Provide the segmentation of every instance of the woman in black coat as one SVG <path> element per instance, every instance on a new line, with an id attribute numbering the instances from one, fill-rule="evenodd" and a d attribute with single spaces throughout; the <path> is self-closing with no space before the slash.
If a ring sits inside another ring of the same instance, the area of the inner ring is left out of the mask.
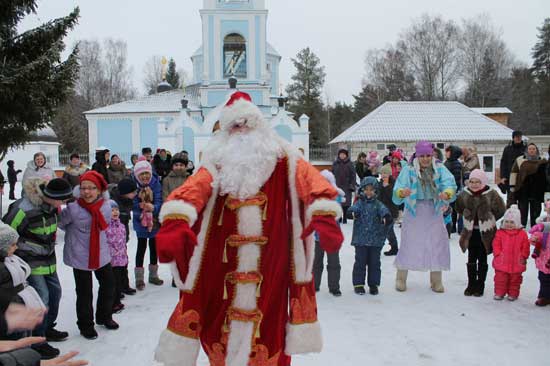
<path id="1" fill-rule="evenodd" d="M 345 192 L 345 202 L 342 203 L 343 212 L 345 213 L 351 205 L 352 194 L 355 190 L 356 182 L 356 172 L 352 162 L 349 158 L 349 152 L 345 149 L 340 149 L 337 158 L 334 162 L 332 167 L 332 171 L 336 179 L 337 186 Z M 343 224 L 347 223 L 346 215 L 344 214 L 342 220 Z"/>
<path id="2" fill-rule="evenodd" d="M 445 149 L 446 160 L 444 164 L 445 166 L 451 173 L 454 176 L 457 187 L 457 191 L 462 190 L 462 163 L 458 160 L 462 155 L 462 150 L 459 146 L 451 145 Z M 449 234 L 457 232 L 457 226 L 458 216 L 454 208 L 454 203 L 450 203 L 453 210 L 452 215 L 452 221 L 451 226 L 452 227 L 448 228 Z"/>

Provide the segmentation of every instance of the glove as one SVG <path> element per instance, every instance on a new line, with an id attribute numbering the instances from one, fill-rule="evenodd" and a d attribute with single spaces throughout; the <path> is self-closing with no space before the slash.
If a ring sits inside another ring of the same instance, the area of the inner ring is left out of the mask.
<path id="1" fill-rule="evenodd" d="M 194 248 L 197 244 L 197 239 L 195 234 L 190 228 L 188 223 L 184 220 L 166 220 L 162 225 L 156 236 L 156 241 L 158 257 L 161 263 L 170 263 L 175 261 L 180 274 L 180 278 L 184 281 L 187 275 L 189 267 L 189 261 L 193 253 Z"/>
<path id="2" fill-rule="evenodd" d="M 317 215 L 312 217 L 311 223 L 309 225 L 303 232 L 301 238 L 303 240 L 315 231 L 319 236 L 319 241 L 321 248 L 330 254 L 338 251 L 340 248 L 344 238 L 341 230 L 333 216 L 323 216 Z"/>

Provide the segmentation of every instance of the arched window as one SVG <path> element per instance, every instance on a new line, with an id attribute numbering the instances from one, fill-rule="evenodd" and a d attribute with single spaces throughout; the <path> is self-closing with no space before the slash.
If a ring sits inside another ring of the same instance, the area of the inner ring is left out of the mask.
<path id="1" fill-rule="evenodd" d="M 238 77 L 247 77 L 246 42 L 241 35 L 234 33 L 227 35 L 224 39 L 223 53 L 224 69 L 224 77 L 229 77 L 233 76 Z"/>

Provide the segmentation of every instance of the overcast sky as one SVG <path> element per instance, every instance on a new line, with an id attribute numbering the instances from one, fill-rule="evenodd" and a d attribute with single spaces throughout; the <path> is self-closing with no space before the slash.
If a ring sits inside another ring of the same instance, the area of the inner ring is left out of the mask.
<path id="1" fill-rule="evenodd" d="M 290 59 L 301 49 L 308 46 L 319 56 L 327 74 L 325 90 L 332 102 L 340 100 L 352 102 L 352 95 L 360 91 L 362 77 L 364 73 L 364 55 L 369 48 L 380 48 L 394 42 L 401 31 L 410 25 L 412 19 L 425 13 L 438 14 L 458 22 L 481 13 L 488 14 L 495 25 L 501 29 L 503 38 L 518 60 L 531 64 L 530 50 L 536 41 L 537 27 L 541 26 L 545 17 L 550 17 L 550 0 L 403 0 L 265 0 L 269 11 L 267 39 L 283 57 L 281 68 L 281 82 L 286 86 L 294 70 Z M 109 37 L 123 39 L 128 43 L 128 60 L 133 69 L 134 85 L 144 94 L 142 78 L 144 64 L 151 55 L 162 55 L 175 58 L 178 68 L 183 67 L 190 75 L 192 71 L 190 56 L 201 44 L 201 22 L 199 13 L 203 0 L 38 0 L 38 13 L 25 19 L 22 27 L 27 28 L 57 17 L 65 16 L 76 6 L 80 6 L 81 18 L 78 27 L 66 38 L 69 45 L 80 39 L 101 39 Z"/>

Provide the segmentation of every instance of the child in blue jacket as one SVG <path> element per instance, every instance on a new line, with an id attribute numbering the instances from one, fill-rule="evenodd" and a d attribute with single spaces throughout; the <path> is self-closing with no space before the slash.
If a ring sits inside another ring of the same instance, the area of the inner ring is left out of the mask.
<path id="1" fill-rule="evenodd" d="M 393 222 L 391 214 L 387 207 L 377 199 L 378 181 L 373 177 L 365 177 L 360 184 L 359 198 L 353 206 L 347 211 L 353 213 L 354 218 L 353 233 L 351 244 L 355 247 L 355 261 L 353 271 L 353 282 L 355 294 L 365 295 L 365 286 L 366 268 L 368 267 L 367 283 L 369 287 L 369 293 L 377 296 L 381 278 L 381 263 L 380 259 L 381 251 L 384 245 L 387 231 Z"/>

